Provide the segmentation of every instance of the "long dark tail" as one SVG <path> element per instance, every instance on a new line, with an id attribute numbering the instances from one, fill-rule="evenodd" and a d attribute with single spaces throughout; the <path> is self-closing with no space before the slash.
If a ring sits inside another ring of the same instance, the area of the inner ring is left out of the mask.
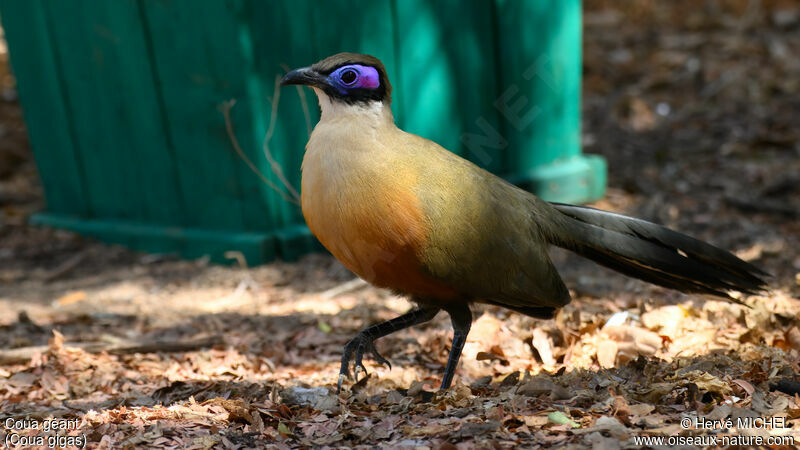
<path id="1" fill-rule="evenodd" d="M 662 286 L 684 292 L 704 293 L 722 297 L 738 302 L 729 295 L 729 291 L 739 291 L 746 294 L 754 294 L 765 289 L 766 283 L 763 278 L 767 273 L 728 252 L 704 242 L 650 222 L 591 208 L 557 203 L 550 203 L 555 209 L 572 220 L 557 221 L 564 226 L 552 231 L 551 243 L 577 253 L 607 267 L 627 275 Z"/>

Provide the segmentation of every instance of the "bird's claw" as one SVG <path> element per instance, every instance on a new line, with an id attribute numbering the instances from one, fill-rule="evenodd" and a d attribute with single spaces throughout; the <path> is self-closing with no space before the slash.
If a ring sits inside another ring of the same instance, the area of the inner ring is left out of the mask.
<path id="1" fill-rule="evenodd" d="M 356 384 L 359 380 L 359 372 L 362 371 L 365 377 L 369 375 L 369 374 L 364 365 L 360 363 L 356 363 L 354 366 L 354 372 L 353 379 Z"/>
<path id="2" fill-rule="evenodd" d="M 390 371 L 392 368 L 391 364 L 388 359 L 384 358 L 377 350 L 374 345 L 374 342 L 370 341 L 366 341 L 365 345 L 367 350 L 373 355 L 373 357 L 378 364 L 387 366 Z"/>
<path id="3" fill-rule="evenodd" d="M 378 364 L 385 365 L 391 370 L 391 363 L 379 353 L 375 347 L 372 339 L 364 335 L 359 334 L 345 345 L 340 370 L 337 388 L 337 392 L 341 392 L 341 388 L 344 378 L 351 378 L 349 367 L 350 358 L 355 351 L 353 364 L 354 370 L 354 381 L 358 381 L 359 372 L 363 370 L 364 376 L 368 375 L 366 368 L 363 364 L 363 356 L 365 352 L 371 353 Z"/>

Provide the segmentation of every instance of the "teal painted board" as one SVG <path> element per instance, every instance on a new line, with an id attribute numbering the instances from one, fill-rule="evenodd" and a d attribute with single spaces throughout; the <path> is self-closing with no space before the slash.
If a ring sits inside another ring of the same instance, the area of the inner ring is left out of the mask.
<path id="1" fill-rule="evenodd" d="M 257 70 L 262 81 L 262 103 L 271 108 L 275 77 L 283 75 L 287 69 L 308 65 L 328 55 L 343 51 L 355 51 L 377 55 L 384 61 L 390 74 L 394 74 L 394 43 L 391 28 L 380 22 L 391 15 L 391 4 L 387 1 L 368 2 L 360 6 L 358 15 L 352 14 L 352 5 L 329 3 L 322 7 L 307 1 L 286 1 L 266 3 L 257 1 L 252 4 L 251 34 Z M 310 129 L 318 119 L 319 115 L 316 97 L 310 89 L 303 90 L 304 98 L 299 97 L 295 88 L 280 90 L 280 107 L 277 112 L 275 131 L 270 141 L 270 148 L 275 157 L 281 164 L 288 179 L 299 193 L 300 175 L 300 165 Z M 278 212 L 288 218 L 283 224 L 302 222 L 302 217 L 299 208 L 277 197 L 271 204 L 281 206 Z M 271 118 L 271 111 L 261 112 L 265 119 L 262 123 L 268 123 Z M 307 123 L 301 102 L 304 101 L 309 123 Z M 298 25 L 298 18 L 307 19 L 306 25 Z"/>
<path id="2" fill-rule="evenodd" d="M 166 134 L 163 112 L 158 106 L 158 92 L 155 84 L 154 73 L 141 19 L 139 4 L 136 0 L 118 0 L 98 5 L 96 1 L 84 0 L 103 23 L 93 25 L 97 31 L 95 39 L 96 49 L 106 55 L 107 62 L 98 73 L 109 90 L 104 93 L 111 96 L 114 89 L 119 90 L 113 103 L 114 111 L 109 126 L 115 128 L 111 152 L 126 153 L 138 180 L 134 184 L 142 197 L 143 207 L 143 221 L 153 224 L 183 224 L 185 213 L 180 192 L 174 181 L 177 174 L 176 162 Z"/>
<path id="3" fill-rule="evenodd" d="M 531 192 L 548 201 L 571 203 L 588 202 L 601 198 L 605 193 L 607 168 L 604 158 L 594 155 L 577 155 L 564 159 L 558 159 L 557 161 L 514 173 L 506 178 L 511 182 Z"/>
<path id="4" fill-rule="evenodd" d="M 253 0 L 229 1 L 227 7 L 231 12 L 234 20 L 231 32 L 235 32 L 237 47 L 228 52 L 226 60 L 222 61 L 227 70 L 219 72 L 221 77 L 231 80 L 231 84 L 239 90 L 239 82 L 243 91 L 242 96 L 234 98 L 239 106 L 231 112 L 238 139 L 242 150 L 250 161 L 257 166 L 260 172 L 275 184 L 282 187 L 279 178 L 271 168 L 267 158 L 261 148 L 267 129 L 270 112 L 269 104 L 262 100 L 264 95 L 271 95 L 274 83 L 272 79 L 267 81 L 260 78 L 255 66 L 255 61 L 259 56 L 255 52 L 250 20 L 252 16 Z M 286 225 L 285 202 L 276 191 L 272 189 L 253 173 L 242 159 L 238 158 L 237 165 L 238 179 L 244 206 L 243 217 L 245 230 L 274 230 Z M 207 29 L 215 29 L 216 19 L 212 16 L 205 16 L 210 20 L 206 24 Z M 282 162 L 283 156 L 275 152 L 271 156 Z M 227 29 L 221 28 L 220 33 L 227 33 Z"/>
<path id="5" fill-rule="evenodd" d="M 316 122 L 318 116 L 315 96 L 306 90 L 302 98 L 295 89 L 276 89 L 276 82 L 290 69 L 313 61 L 313 50 L 307 27 L 292 26 L 292 17 L 310 18 L 312 5 L 309 0 L 293 1 L 283 0 L 270 2 L 255 1 L 251 3 L 247 25 L 252 46 L 253 72 L 251 78 L 258 81 L 259 93 L 252 103 L 257 109 L 254 115 L 257 151 L 262 152 L 264 140 L 269 127 L 273 125 L 273 132 L 268 143 L 270 152 L 279 164 L 284 175 L 296 192 L 300 192 L 300 168 L 305 147 L 310 131 L 308 127 Z M 267 197 L 270 215 L 276 218 L 281 227 L 304 222 L 299 206 L 288 201 L 269 188 Z M 283 191 L 289 192 L 267 166 L 264 174 Z M 273 102 L 278 99 L 278 107 L 273 118 Z"/>
<path id="6" fill-rule="evenodd" d="M 255 74 L 250 77 L 260 81 L 259 95 L 255 95 L 253 105 L 263 105 L 254 109 L 254 130 L 262 151 L 267 151 L 266 144 L 273 158 L 280 166 L 285 179 L 299 194 L 300 189 L 301 165 L 306 144 L 313 126 L 319 118 L 315 94 L 302 89 L 303 96 L 294 89 L 280 89 L 275 83 L 290 69 L 313 62 L 313 49 L 306 30 L 290 25 L 293 16 L 311 17 L 307 1 L 283 1 L 271 3 L 254 2 L 250 24 L 250 36 L 254 60 Z M 278 220 L 280 228 L 272 234 L 276 254 L 286 261 L 295 261 L 307 253 L 325 251 L 305 225 L 300 206 L 289 201 L 284 197 L 291 196 L 288 190 L 268 167 L 261 171 L 276 186 L 285 193 L 279 196 L 273 188 L 269 192 L 269 213 Z M 272 129 L 269 141 L 265 144 L 265 136 Z M 278 107 L 272 108 L 277 99 Z"/>
<path id="7" fill-rule="evenodd" d="M 214 230 L 192 229 L 104 219 L 90 219 L 44 213 L 40 213 L 31 218 L 33 223 L 68 229 L 108 242 L 122 244 L 136 248 L 139 243 L 156 244 L 160 239 L 163 245 L 158 249 L 150 249 L 154 253 L 172 253 L 172 248 L 177 247 L 181 248 L 181 255 L 188 258 L 209 256 L 214 263 L 231 263 L 230 258 L 226 257 L 225 253 L 232 250 L 241 252 L 249 265 L 273 260 L 278 256 L 275 251 L 275 237 L 267 233 L 234 231 L 230 232 L 221 232 Z"/>
<path id="8" fill-rule="evenodd" d="M 174 183 L 175 165 L 167 143 L 161 112 L 157 106 L 155 86 L 136 1 L 132 0 L 99 3 L 87 0 L 70 3 L 54 2 L 49 6 L 51 25 L 58 50 L 58 56 L 64 65 L 62 72 L 74 94 L 70 105 L 81 150 L 87 185 L 94 195 L 95 215 L 103 217 L 132 219 L 158 224 L 182 222 L 182 204 Z M 69 23 L 73 20 L 78 21 L 79 34 Z"/>
<path id="9" fill-rule="evenodd" d="M 498 71 L 502 82 L 498 105 L 507 131 L 510 148 L 519 149 L 508 153 L 508 167 L 526 169 L 580 154 L 580 91 L 581 69 L 581 0 L 547 0 L 529 1 L 495 0 L 498 22 Z"/>
<path id="10" fill-rule="evenodd" d="M 504 139 L 500 134 L 497 112 L 493 106 L 497 93 L 497 80 L 495 75 L 494 30 L 492 5 L 488 2 L 472 2 L 467 9 L 463 3 L 455 0 L 439 1 L 408 0 L 397 2 L 397 17 L 399 58 L 402 62 L 400 76 L 396 83 L 399 97 L 403 99 L 406 114 L 401 122 L 407 131 L 426 137 L 490 170 L 501 171 L 504 159 Z M 481 142 L 480 137 L 490 137 Z"/>
<path id="11" fill-rule="evenodd" d="M 579 0 L 525 2 L 505 0 L 473 2 L 406 0 L 381 0 L 365 3 L 274 0 L 120 0 L 113 2 L 78 0 L 12 2 L 0 0 L 24 105 L 49 202 L 48 211 L 36 216 L 33 221 L 67 228 L 149 251 L 178 251 L 188 257 L 209 253 L 215 261 L 223 261 L 225 250 L 240 250 L 251 264 L 277 257 L 292 259 L 319 246 L 303 225 L 300 209 L 262 181 L 235 151 L 219 107 L 231 100 L 237 102 L 230 112 L 236 141 L 257 170 L 273 184 L 282 187 L 261 147 L 268 133 L 271 153 L 291 186 L 299 190 L 300 166 L 310 127 L 318 118 L 316 99 L 310 89 L 275 89 L 275 81 L 289 68 L 307 65 L 338 51 L 366 52 L 382 58 L 395 88 L 393 108 L 399 126 L 439 142 L 443 146 L 552 200 L 579 201 L 596 198 L 605 186 L 603 160 L 580 154 L 579 127 L 580 52 L 580 4 Z"/>
<path id="12" fill-rule="evenodd" d="M 498 32 L 497 47 L 500 92 L 496 104 L 508 141 L 505 176 L 511 181 L 535 193 L 545 199 L 554 201 L 579 202 L 595 200 L 604 194 L 606 182 L 606 169 L 604 159 L 594 156 L 581 154 L 580 131 L 581 33 L 581 0 L 550 0 L 530 1 L 494 0 Z"/>
<path id="13" fill-rule="evenodd" d="M 124 128 L 119 127 L 130 111 L 123 101 L 124 95 L 114 76 L 117 72 L 116 61 L 117 52 L 107 47 L 107 43 L 112 47 L 117 38 L 109 24 L 102 8 L 95 8 L 86 1 L 69 2 L 51 2 L 47 4 L 46 15 L 48 26 L 52 33 L 56 56 L 65 85 L 69 87 L 68 114 L 72 117 L 73 126 L 93 213 L 98 216 L 120 219 L 131 219 L 143 217 L 145 212 L 144 198 L 139 190 L 140 177 L 135 161 L 136 155 L 132 152 Z"/>
<path id="14" fill-rule="evenodd" d="M 311 8 L 312 15 L 309 29 L 313 30 L 314 58 L 300 65 L 308 65 L 331 55 L 342 52 L 366 53 L 377 57 L 384 63 L 387 73 L 395 88 L 401 76 L 398 61 L 395 25 L 393 19 L 393 0 L 376 0 L 360 3 L 356 6 L 348 2 L 326 2 L 323 7 Z M 403 119 L 403 96 L 393 95 L 392 109 L 394 114 L 398 116 L 400 123 Z"/>
<path id="15" fill-rule="evenodd" d="M 185 226 L 217 230 L 244 229 L 246 207 L 239 179 L 245 174 L 226 134 L 223 118 L 218 107 L 228 100 L 237 99 L 238 105 L 231 111 L 243 148 L 251 149 L 249 122 L 246 116 L 247 103 L 243 100 L 246 90 L 239 74 L 243 67 L 238 48 L 237 18 L 226 2 L 209 2 L 201 7 L 190 7 L 196 2 L 163 0 L 150 0 L 142 2 L 145 28 L 152 42 L 152 59 L 165 118 L 176 158 L 177 180 L 186 210 Z"/>
<path id="16" fill-rule="evenodd" d="M 10 61 L 15 72 L 24 75 L 17 78 L 17 85 L 32 146 L 35 150 L 34 155 L 44 188 L 48 210 L 56 213 L 80 215 L 88 215 L 91 211 L 75 146 L 75 138 L 72 133 L 72 118 L 68 111 L 65 98 L 69 90 L 60 77 L 61 71 L 55 60 L 51 34 L 46 22 L 42 0 L 19 1 L 0 0 L 0 11 L 6 38 L 13 50 Z"/>

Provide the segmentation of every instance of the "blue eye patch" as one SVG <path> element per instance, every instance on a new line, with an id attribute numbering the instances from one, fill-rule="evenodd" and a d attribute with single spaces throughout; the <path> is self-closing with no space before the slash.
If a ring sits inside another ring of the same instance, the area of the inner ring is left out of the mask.
<path id="1" fill-rule="evenodd" d="M 329 79 L 332 83 L 342 94 L 346 94 L 349 89 L 354 89 L 358 88 L 365 89 L 374 89 L 380 86 L 380 77 L 378 71 L 373 67 L 354 64 L 341 67 L 329 75 Z"/>

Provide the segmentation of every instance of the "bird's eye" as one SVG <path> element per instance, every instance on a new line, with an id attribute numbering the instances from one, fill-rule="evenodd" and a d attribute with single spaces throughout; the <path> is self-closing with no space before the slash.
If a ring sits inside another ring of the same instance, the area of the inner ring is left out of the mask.
<path id="1" fill-rule="evenodd" d="M 358 73 L 352 69 L 346 69 L 341 73 L 340 78 L 343 84 L 347 86 L 353 85 L 356 81 L 358 77 Z"/>

